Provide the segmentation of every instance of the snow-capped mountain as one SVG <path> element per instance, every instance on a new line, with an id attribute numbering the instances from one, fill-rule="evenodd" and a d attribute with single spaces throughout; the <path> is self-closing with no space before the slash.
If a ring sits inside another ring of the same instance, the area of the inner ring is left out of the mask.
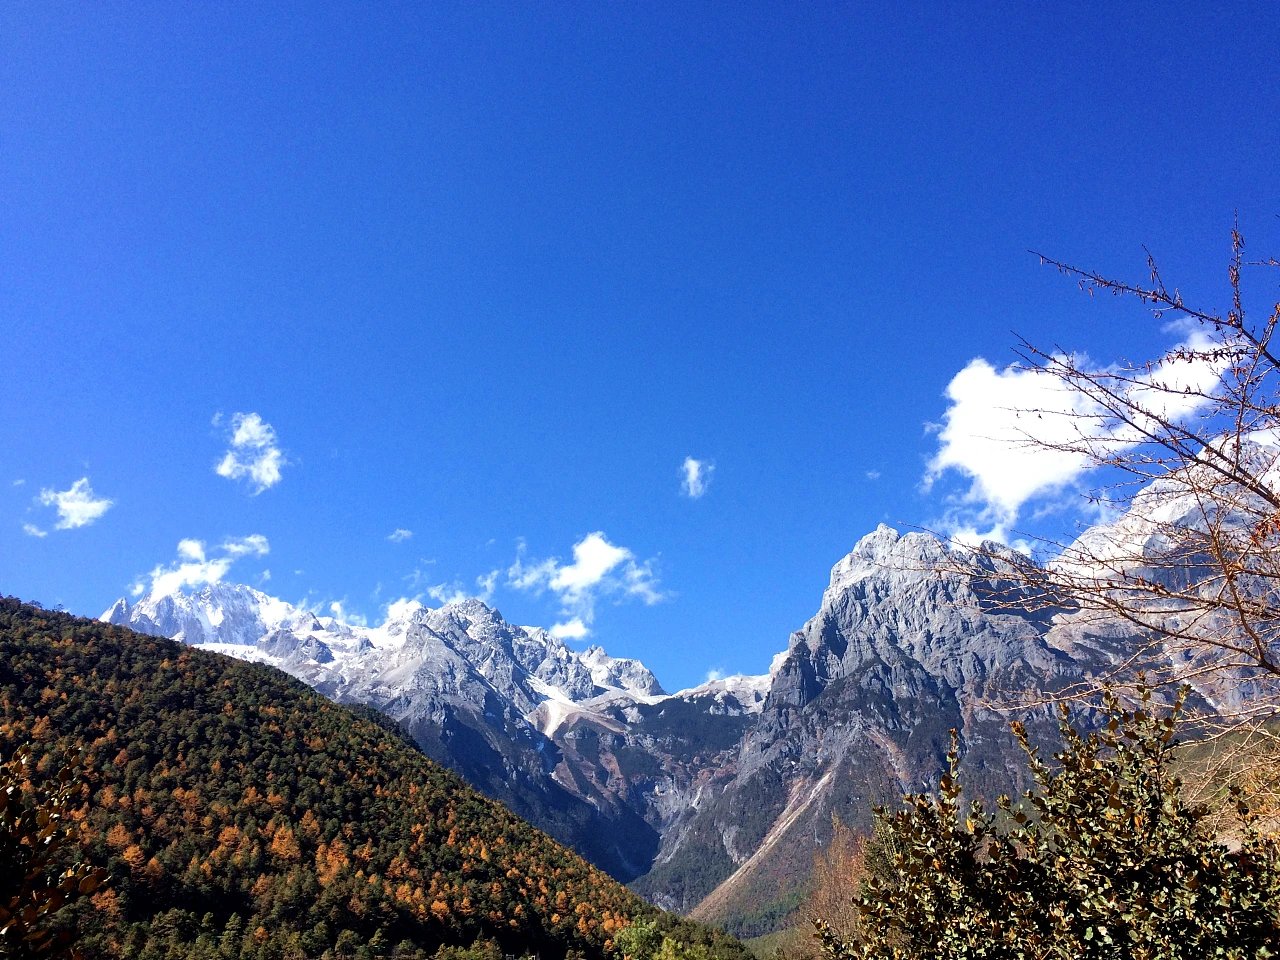
<path id="1" fill-rule="evenodd" d="M 409 603 L 377 627 L 354 626 L 302 610 L 246 586 L 219 584 L 188 593 L 118 602 L 102 618 L 282 669 L 341 702 L 366 703 L 399 721 L 428 754 L 576 849 L 664 906 L 729 923 L 744 904 L 793 888 L 804 877 L 814 842 L 826 835 L 832 811 L 865 827 L 867 800 L 929 785 L 940 770 L 950 727 L 962 729 L 979 768 L 1008 771 L 1016 749 L 1003 717 L 978 706 L 996 687 L 1009 682 L 1049 686 L 1081 675 L 1075 658 L 1046 644 L 1047 620 L 985 610 L 969 585 L 956 575 L 939 574 L 948 547 L 927 534 L 902 535 L 882 525 L 834 566 L 817 615 L 796 634 L 765 676 L 721 678 L 669 696 L 643 663 L 611 657 L 597 646 L 578 652 L 540 628 L 515 626 L 478 599 L 432 609 Z M 1007 789 L 1008 772 L 988 777 Z"/>
<path id="2" fill-rule="evenodd" d="M 189 594 L 117 602 L 103 619 L 279 667 L 339 701 L 365 703 L 399 720 L 425 751 L 557 838 L 571 845 L 654 902 L 748 935 L 766 932 L 796 900 L 812 862 L 813 848 L 829 835 L 832 813 L 855 827 L 868 828 L 871 806 L 937 784 L 954 727 L 960 734 L 967 787 L 987 797 L 1017 790 L 1026 767 L 1004 712 L 992 706 L 1011 690 L 1052 691 L 1110 670 L 1133 648 L 1132 631 L 1123 625 L 989 601 L 1018 557 L 993 557 L 976 576 L 961 572 L 947 545 L 930 535 L 880 526 L 835 564 L 815 615 L 794 634 L 764 676 L 721 678 L 669 695 L 641 662 L 611 657 L 597 646 L 578 652 L 540 628 L 515 626 L 477 599 L 433 609 L 408 604 L 378 627 L 359 627 L 307 613 L 245 586 L 218 585 Z M 1138 543 L 1139 552 L 1160 547 L 1146 518 L 1131 515 L 1091 534 L 1094 543 Z M 1047 706 L 1022 716 L 1033 739 L 1052 743 L 1058 727 Z M 1157 488 L 1143 504 L 1167 505 Z"/>
<path id="3" fill-rule="evenodd" d="M 325 690 L 403 687 L 407 678 L 453 678 L 438 687 L 473 701 L 484 687 L 528 713 L 547 698 L 581 702 L 613 691 L 646 696 L 665 695 L 651 671 L 637 660 L 613 658 L 596 645 L 579 654 L 544 629 L 511 625 L 477 598 L 432 609 L 413 602 L 377 627 L 353 626 L 332 617 L 321 617 L 245 585 L 219 583 L 188 593 L 144 597 L 133 605 L 121 598 L 100 619 L 152 635 L 161 635 L 237 657 L 271 664 Z"/>
<path id="4" fill-rule="evenodd" d="M 147 595 L 132 605 L 123 597 L 99 618 L 109 623 L 124 624 L 141 633 L 178 639 L 193 645 L 216 642 L 251 646 L 271 630 L 290 620 L 306 616 L 290 605 L 247 586 L 223 584 L 215 584 L 192 594 Z"/>

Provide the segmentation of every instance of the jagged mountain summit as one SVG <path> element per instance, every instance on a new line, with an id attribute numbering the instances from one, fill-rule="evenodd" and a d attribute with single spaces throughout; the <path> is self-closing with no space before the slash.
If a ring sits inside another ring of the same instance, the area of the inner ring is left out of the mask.
<path id="1" fill-rule="evenodd" d="M 433 610 L 415 602 L 399 605 L 385 623 L 375 628 L 351 625 L 332 617 L 321 617 L 245 585 L 217 583 L 189 593 L 147 595 L 132 605 L 122 598 L 100 617 L 105 622 L 128 626 L 138 632 L 163 636 L 248 659 L 262 660 L 287 670 L 308 672 L 313 685 L 356 683 L 387 667 L 389 657 L 401 666 L 415 658 L 425 668 L 460 656 L 504 697 L 529 708 L 550 696 L 580 701 L 614 690 L 649 696 L 664 694 L 653 674 L 637 660 L 611 658 L 597 645 L 579 654 L 544 629 L 515 627 L 477 598 Z"/>

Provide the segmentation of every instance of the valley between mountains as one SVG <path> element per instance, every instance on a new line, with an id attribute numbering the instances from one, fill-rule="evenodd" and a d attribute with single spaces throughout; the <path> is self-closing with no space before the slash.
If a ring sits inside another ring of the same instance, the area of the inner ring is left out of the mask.
<path id="1" fill-rule="evenodd" d="M 357 627 L 296 608 L 245 585 L 217 584 L 192 592 L 117 601 L 101 618 L 146 634 L 171 637 L 198 648 L 277 667 L 339 703 L 368 705 L 394 719 L 427 754 L 659 906 L 752 937 L 787 924 L 805 892 L 814 850 L 830 837 L 832 815 L 857 828 L 869 828 L 871 806 L 935 786 L 954 728 L 960 732 L 966 783 L 986 797 L 1021 789 L 1024 764 L 1000 700 L 1010 691 L 1053 692 L 1120 662 L 1131 642 L 1125 628 L 993 601 L 1003 589 L 1000 563 L 988 558 L 976 577 L 950 572 L 950 548 L 926 532 L 901 534 L 882 524 L 834 566 L 815 615 L 794 633 L 765 676 L 734 676 L 670 694 L 640 661 L 611 657 L 598 646 L 576 651 L 541 628 L 509 624 L 497 610 L 476 599 L 432 609 L 407 603 L 378 627 Z M 1021 714 L 1034 740 L 1052 741 L 1058 728 L 1048 706 Z M 1120 522 L 1085 534 L 1137 536 Z M 1211 704 L 1217 691 L 1199 689 L 1194 697 Z"/>

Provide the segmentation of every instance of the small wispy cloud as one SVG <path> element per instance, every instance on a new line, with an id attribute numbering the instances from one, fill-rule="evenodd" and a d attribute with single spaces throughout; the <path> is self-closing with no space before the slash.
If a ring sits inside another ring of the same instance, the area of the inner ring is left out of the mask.
<path id="1" fill-rule="evenodd" d="M 27 523 L 23 524 L 23 532 L 31 537 L 43 538 L 48 535 L 46 531 L 33 524 Z"/>
<path id="2" fill-rule="evenodd" d="M 713 668 L 707 671 L 704 682 L 712 682 L 724 679 L 726 675 L 723 670 L 717 668 Z"/>
<path id="3" fill-rule="evenodd" d="M 874 470 L 866 471 L 865 476 L 867 480 L 872 481 L 878 480 L 881 476 L 880 471 Z"/>
<path id="4" fill-rule="evenodd" d="M 714 462 L 700 460 L 690 457 L 686 457 L 681 467 L 682 478 L 682 493 L 692 499 L 702 498 L 710 484 L 715 468 Z"/>
<path id="5" fill-rule="evenodd" d="M 89 479 L 85 477 L 78 480 L 66 491 L 58 491 L 50 488 L 42 489 L 38 499 L 41 504 L 55 507 L 59 518 L 54 527 L 60 530 L 73 529 L 89 525 L 101 517 L 113 504 L 112 500 L 97 496 L 90 486 Z"/>
<path id="6" fill-rule="evenodd" d="M 458 604 L 465 602 L 470 596 L 459 580 L 448 584 L 444 583 L 434 585 L 427 588 L 426 595 L 441 605 Z"/>
<path id="7" fill-rule="evenodd" d="M 426 588 L 425 595 L 434 600 L 441 605 L 458 604 L 474 598 L 486 603 L 490 601 L 500 575 L 501 570 L 494 570 L 475 579 L 476 590 L 469 590 L 460 579 L 449 583 L 440 583 Z"/>
<path id="8" fill-rule="evenodd" d="M 21 486 L 25 484 L 25 479 L 20 478 L 15 480 L 11 483 L 13 487 Z"/>
<path id="9" fill-rule="evenodd" d="M 419 599 L 403 597 L 388 604 L 386 608 L 386 620 L 395 620 L 405 618 L 422 609 L 423 605 Z"/>
<path id="10" fill-rule="evenodd" d="M 435 565 L 437 561 L 433 559 L 419 559 L 418 563 L 422 565 L 402 577 L 403 581 L 408 584 L 408 589 L 416 594 L 422 594 L 431 579 L 438 575 L 429 569 L 424 569 Z"/>
<path id="11" fill-rule="evenodd" d="M 653 604 L 665 599 L 653 568 L 655 560 L 639 562 L 629 549 L 611 544 L 601 530 L 589 534 L 573 546 L 574 563 L 564 565 L 556 558 L 526 563 L 523 558 L 523 543 L 514 563 L 507 571 L 507 584 L 517 589 L 537 593 L 549 589 L 558 596 L 562 613 L 567 619 L 555 625 L 551 632 L 557 636 L 579 638 L 587 635 L 594 618 L 596 602 L 600 597 L 611 596 L 619 599 L 638 598 L 647 604 Z"/>
<path id="12" fill-rule="evenodd" d="M 241 538 L 230 538 L 222 543 L 222 550 L 226 551 L 231 557 L 238 557 L 250 555 L 255 556 L 266 556 L 270 551 L 270 546 L 267 538 L 259 534 L 254 534 Z"/>
<path id="13" fill-rule="evenodd" d="M 275 430 L 256 413 L 236 413 L 231 417 L 230 447 L 215 467 L 216 474 L 231 479 L 247 479 L 252 487 L 252 494 L 257 495 L 280 482 L 282 468 L 288 464 L 279 446 Z M 213 422 L 215 426 L 221 424 L 221 415 L 216 415 Z"/>
<path id="14" fill-rule="evenodd" d="M 569 639 L 574 640 L 583 638 L 589 634 L 589 629 L 580 618 L 574 618 L 565 622 L 558 622 L 552 626 L 548 632 L 558 639 Z"/>
<path id="15" fill-rule="evenodd" d="M 413 531 L 402 528 L 396 528 L 391 534 L 387 536 L 387 540 L 394 543 L 400 543 L 410 539 L 413 535 Z"/>

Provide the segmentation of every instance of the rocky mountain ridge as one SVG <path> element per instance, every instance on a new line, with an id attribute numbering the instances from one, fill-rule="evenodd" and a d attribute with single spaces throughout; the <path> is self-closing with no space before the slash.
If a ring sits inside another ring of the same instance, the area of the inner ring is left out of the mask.
<path id="1" fill-rule="evenodd" d="M 539 629 L 513 626 L 482 602 L 405 610 L 378 628 L 358 628 L 286 609 L 264 595 L 254 596 L 260 620 L 244 619 L 252 604 L 239 595 L 214 605 L 218 590 L 189 598 L 155 598 L 111 608 L 104 618 L 276 665 L 338 700 L 364 702 L 400 720 L 426 752 L 622 879 L 659 906 L 725 925 L 740 936 L 764 933 L 785 921 L 802 896 L 814 849 L 830 835 L 832 814 L 857 828 L 869 827 L 870 807 L 936 784 L 954 728 L 959 731 L 967 785 L 986 796 L 1017 790 L 1024 766 L 1000 702 L 1010 690 L 1051 692 L 1108 669 L 1123 657 L 1132 639 L 1120 626 L 1019 606 L 1009 565 L 1027 562 L 1012 552 L 977 559 L 978 573 L 962 573 L 951 548 L 928 533 L 900 533 L 882 524 L 834 566 L 816 614 L 790 640 L 766 676 L 728 678 L 668 696 L 642 663 L 613 659 L 597 648 L 578 653 Z M 1022 714 L 1033 737 L 1051 743 L 1057 727 L 1049 707 Z M 1182 509 L 1164 499 L 1157 505 L 1171 515 Z"/>

